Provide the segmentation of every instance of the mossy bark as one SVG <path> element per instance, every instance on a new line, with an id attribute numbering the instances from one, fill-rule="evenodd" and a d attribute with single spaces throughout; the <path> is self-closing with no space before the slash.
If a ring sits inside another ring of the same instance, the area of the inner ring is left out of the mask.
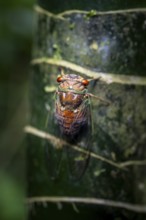
<path id="1" fill-rule="evenodd" d="M 96 72 L 98 77 L 102 71 L 105 80 L 100 79 L 99 83 L 91 83 L 88 91 L 112 103 L 108 106 L 96 99 L 92 100 L 92 116 L 94 123 L 94 131 L 93 140 L 91 143 L 91 150 L 96 154 L 108 160 L 91 158 L 89 166 L 85 174 L 79 182 L 70 181 L 67 175 L 67 162 L 66 157 L 63 157 L 63 167 L 61 171 L 61 177 L 56 181 L 51 181 L 49 177 L 45 160 L 45 141 L 35 136 L 29 136 L 29 148 L 28 146 L 29 158 L 28 176 L 29 184 L 29 196 L 40 196 L 44 195 L 82 197 L 95 197 L 131 203 L 145 204 L 146 200 L 146 179 L 144 174 L 146 169 L 145 160 L 146 154 L 145 150 L 146 134 L 146 80 L 145 76 L 146 68 L 145 56 L 146 52 L 146 11 L 143 9 L 116 11 L 98 13 L 97 11 L 84 11 L 74 10 L 55 15 L 37 6 L 36 8 L 37 20 L 37 29 L 35 37 L 32 66 L 33 71 L 31 85 L 31 125 L 44 131 L 47 115 L 46 104 L 49 108 L 50 114 L 54 109 L 54 95 L 52 91 L 57 84 L 55 79 L 59 73 L 58 67 L 59 65 L 58 61 L 67 61 L 67 65 L 63 62 L 63 68 L 65 72 L 79 74 L 89 78 L 90 74 L 85 73 L 81 73 L 79 67 Z M 144 219 L 144 214 L 138 214 L 120 209 L 89 207 L 85 210 L 87 208 L 82 206 L 78 208 L 81 212 L 80 217 L 88 218 L 88 215 L 106 217 L 124 217 L 126 219 L 133 219 L 133 217 L 140 219 Z M 48 132 L 54 135 L 51 118 L 49 116 L 49 123 Z M 43 207 L 37 212 L 47 218 L 47 212 Z M 48 211 L 52 210 L 51 216 L 55 210 L 54 205 L 47 206 Z M 143 82 L 141 86 L 138 81 L 133 82 L 133 77 L 137 77 Z M 112 83 L 105 79 L 112 73 Z M 70 211 L 67 205 L 63 210 Z M 116 79 L 116 75 L 120 79 L 118 84 Z M 71 64 L 76 64 L 77 68 L 72 67 Z M 50 92 L 46 92 L 46 85 Z M 49 142 L 49 147 L 53 147 Z M 35 215 L 33 219 L 38 219 Z"/>

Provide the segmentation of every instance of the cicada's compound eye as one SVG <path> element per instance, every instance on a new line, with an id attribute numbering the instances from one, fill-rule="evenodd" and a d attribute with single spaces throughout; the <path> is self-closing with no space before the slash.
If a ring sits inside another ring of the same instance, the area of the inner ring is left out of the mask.
<path id="1" fill-rule="evenodd" d="M 86 86 L 90 83 L 89 82 L 87 79 L 83 79 L 82 82 L 83 85 Z"/>
<path id="2" fill-rule="evenodd" d="M 57 78 L 57 82 L 59 83 L 62 82 L 62 76 L 60 74 Z"/>

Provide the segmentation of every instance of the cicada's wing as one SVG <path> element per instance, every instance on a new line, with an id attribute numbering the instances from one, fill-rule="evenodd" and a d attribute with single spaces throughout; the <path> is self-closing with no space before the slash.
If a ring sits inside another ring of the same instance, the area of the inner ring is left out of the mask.
<path id="1" fill-rule="evenodd" d="M 55 180 L 59 177 L 61 166 L 62 153 L 62 149 L 57 149 L 49 143 L 46 143 L 45 149 L 46 159 L 47 169 L 49 176 L 50 179 Z"/>
<path id="2" fill-rule="evenodd" d="M 48 173 L 50 178 L 55 180 L 56 179 L 58 178 L 60 172 L 62 157 L 62 152 L 63 150 L 61 146 L 60 147 L 58 141 L 54 141 L 51 142 L 47 140 L 45 142 L 45 152 L 46 162 Z M 49 133 L 55 137 L 56 139 L 57 140 L 57 138 L 60 138 L 60 133 L 58 124 L 56 123 L 55 114 L 55 109 L 53 106 L 53 109 L 49 109 L 47 118 L 46 123 L 46 133 Z M 55 97 L 54 103 L 55 102 L 57 101 Z M 51 105 L 55 106 L 53 104 Z"/>
<path id="3" fill-rule="evenodd" d="M 91 147 L 92 147 L 92 123 L 91 116 L 90 99 L 88 103 L 88 104 L 83 102 L 81 107 L 80 110 L 83 114 L 81 115 L 86 115 L 87 119 L 85 124 L 82 125 L 82 119 L 77 116 L 73 124 L 72 125 L 73 127 L 76 123 L 80 123 L 81 124 L 81 128 L 79 133 L 78 136 L 75 137 L 74 140 L 71 140 L 69 145 L 67 146 L 66 147 L 68 161 L 69 175 L 72 179 L 78 180 L 79 179 L 84 175 L 89 163 Z"/>

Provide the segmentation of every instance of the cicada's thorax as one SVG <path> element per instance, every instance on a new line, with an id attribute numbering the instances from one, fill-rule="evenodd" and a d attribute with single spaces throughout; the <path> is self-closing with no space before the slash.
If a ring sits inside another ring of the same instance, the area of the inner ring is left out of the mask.
<path id="1" fill-rule="evenodd" d="M 88 105 L 88 96 L 86 87 L 85 83 L 89 83 L 81 77 L 74 74 L 68 74 L 62 76 L 60 84 L 57 91 L 56 92 L 56 111 L 55 115 L 61 130 L 63 134 L 67 135 L 68 136 L 72 136 L 72 137 L 79 133 L 80 130 L 82 126 L 86 124 L 88 119 L 87 114 L 86 106 Z"/>

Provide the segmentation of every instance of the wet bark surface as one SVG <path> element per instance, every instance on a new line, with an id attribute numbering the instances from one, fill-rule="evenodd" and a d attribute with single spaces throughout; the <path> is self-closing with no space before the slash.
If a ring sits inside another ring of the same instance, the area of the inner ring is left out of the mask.
<path id="1" fill-rule="evenodd" d="M 91 151 L 100 156 L 98 159 L 91 156 L 89 165 L 83 177 L 78 181 L 73 181 L 68 177 L 69 172 L 67 156 L 65 150 L 63 150 L 63 156 L 59 178 L 54 181 L 50 180 L 47 164 L 47 156 L 45 150 L 46 140 L 40 138 L 33 135 L 28 135 L 28 160 L 29 164 L 28 171 L 28 176 L 29 196 L 40 196 L 44 195 L 61 196 L 102 198 L 110 200 L 119 201 L 135 204 L 145 204 L 146 193 L 145 188 L 145 171 L 146 167 L 145 163 L 146 121 L 146 91 L 145 80 L 146 64 L 145 59 L 146 49 L 146 12 L 142 11 L 129 11 L 104 13 L 92 12 L 71 11 L 56 15 L 51 14 L 37 7 L 37 27 L 33 54 L 31 88 L 31 125 L 43 131 L 46 131 L 56 137 L 61 137 L 55 132 L 53 115 L 55 99 L 54 91 L 57 86 L 56 78 L 60 72 L 56 60 L 63 60 L 68 62 L 67 66 L 63 65 L 64 72 L 78 74 L 88 79 L 90 75 L 85 72 L 83 75 L 78 68 L 74 70 L 71 66 L 72 63 L 91 71 L 97 72 L 97 78 L 100 74 L 100 72 L 104 73 L 104 79 L 111 73 L 117 75 L 121 79 L 121 83 L 117 83 L 113 76 L 111 84 L 101 78 L 99 81 L 91 81 L 89 88 L 89 92 L 108 101 L 112 104 L 106 105 L 101 101 L 93 98 L 91 101 L 91 113 L 94 126 L 94 131 L 92 134 L 92 139 L 87 140 L 91 146 Z M 126 219 L 145 219 L 144 214 L 137 214 L 121 209 L 115 209 L 114 214 L 112 208 L 90 207 L 86 215 L 85 210 L 81 205 L 81 217 L 85 215 L 95 216 L 107 217 L 118 217 Z M 134 85 L 130 80 L 135 76 L 141 77 L 144 83 L 141 86 L 137 81 Z M 39 211 L 43 216 L 47 215 L 42 206 Z M 56 148 L 47 140 L 47 144 L 49 148 Z M 45 124 L 48 116 L 48 123 L 47 130 L 45 130 Z M 65 208 L 68 212 L 70 208 L 66 205 Z M 33 219 L 37 219 L 36 215 Z"/>

